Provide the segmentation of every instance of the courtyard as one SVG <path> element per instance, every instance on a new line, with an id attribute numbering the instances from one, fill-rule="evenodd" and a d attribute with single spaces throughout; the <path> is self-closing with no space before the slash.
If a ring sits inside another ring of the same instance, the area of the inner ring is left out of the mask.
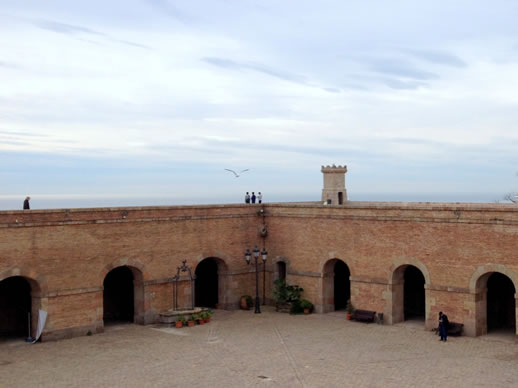
<path id="1" fill-rule="evenodd" d="M 256 314 L 252 311 L 216 311 L 210 324 L 180 329 L 152 325 L 144 326 L 129 324 L 108 326 L 103 334 L 32 345 L 16 340 L 0 342 L 0 387 L 253 387 L 414 387 L 429 386 L 452 387 L 518 387 L 518 348 L 514 335 L 496 334 L 476 338 L 464 337 L 450 337 L 447 343 L 440 342 L 434 333 L 424 330 L 422 321 L 408 321 L 391 326 L 346 321 L 342 312 L 294 316 L 275 312 L 271 307 L 263 307 L 263 314 Z"/>

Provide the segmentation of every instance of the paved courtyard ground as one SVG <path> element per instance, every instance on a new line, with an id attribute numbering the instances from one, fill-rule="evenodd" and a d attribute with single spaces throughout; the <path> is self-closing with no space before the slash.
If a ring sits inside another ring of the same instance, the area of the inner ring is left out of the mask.
<path id="1" fill-rule="evenodd" d="M 488 336 L 477 338 L 450 338 L 447 343 L 440 342 L 435 334 L 423 329 L 423 323 L 411 322 L 390 326 L 346 321 L 343 312 L 323 315 L 295 316 L 275 312 L 267 307 L 259 316 L 250 311 L 217 311 L 210 324 L 180 329 L 154 326 L 122 325 L 109 327 L 104 334 L 32 345 L 14 341 L 0 343 L 0 387 L 302 387 L 518 387 L 518 345 L 513 336 Z"/>

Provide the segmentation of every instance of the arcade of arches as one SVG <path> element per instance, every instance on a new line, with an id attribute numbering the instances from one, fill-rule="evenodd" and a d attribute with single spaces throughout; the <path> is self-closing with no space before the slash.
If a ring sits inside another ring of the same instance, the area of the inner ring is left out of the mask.
<path id="1" fill-rule="evenodd" d="M 494 332 L 516 332 L 516 290 L 511 278 L 499 272 L 488 272 L 478 278 L 476 283 L 477 299 L 475 313 L 480 324 L 477 328 L 477 335 Z M 103 281 L 103 318 L 105 325 L 114 322 L 140 322 L 144 307 L 143 300 L 142 274 L 139 269 L 128 266 L 119 266 L 108 272 Z M 0 338 L 26 337 L 28 332 L 28 313 L 37 311 L 39 299 L 36 297 L 39 290 L 37 283 L 20 276 L 13 276 L 0 281 L 0 311 L 5 318 L 0 323 Z M 390 287 L 392 294 L 391 303 L 392 323 L 408 320 L 429 320 L 434 324 L 435 316 L 427 317 L 427 302 L 425 277 L 420 269 L 413 265 L 401 265 L 394 270 Z M 322 280 L 323 312 L 342 310 L 351 296 L 351 273 L 347 264 L 338 258 L 327 261 L 323 268 Z M 226 267 L 223 260 L 212 256 L 201 261 L 196 268 L 195 293 L 196 305 L 213 308 L 218 307 L 224 288 L 224 282 L 220 278 Z M 277 261 L 274 266 L 277 278 L 288 278 L 285 261 Z"/>

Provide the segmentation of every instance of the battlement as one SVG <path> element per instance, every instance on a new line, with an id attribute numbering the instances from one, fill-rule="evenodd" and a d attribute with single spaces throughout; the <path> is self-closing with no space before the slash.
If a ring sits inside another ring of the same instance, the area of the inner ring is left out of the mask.
<path id="1" fill-rule="evenodd" d="M 322 165 L 321 168 L 321 172 L 324 173 L 346 173 L 347 171 L 347 166 L 345 165 L 341 166 L 341 165 L 336 166 L 335 164 L 331 165 L 327 165 L 327 166 Z"/>

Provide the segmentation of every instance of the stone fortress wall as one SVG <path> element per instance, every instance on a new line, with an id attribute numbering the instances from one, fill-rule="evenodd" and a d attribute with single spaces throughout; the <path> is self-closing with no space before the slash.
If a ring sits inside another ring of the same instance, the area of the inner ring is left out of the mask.
<path id="1" fill-rule="evenodd" d="M 416 301 L 417 309 L 423 309 L 423 327 L 430 329 L 436 326 L 438 311 L 446 311 L 451 321 L 464 323 L 467 336 L 485 335 L 489 327 L 488 280 L 496 272 L 515 286 L 511 296 L 515 303 L 518 280 L 518 206 L 511 204 L 469 204 L 361 202 L 347 201 L 344 187 L 342 200 L 309 203 L 235 204 L 223 205 L 5 211 L 0 212 L 0 281 L 22 277 L 30 287 L 30 303 L 34 324 L 38 308 L 48 312 L 48 319 L 42 338 L 48 340 L 101 332 L 104 326 L 103 283 L 111 271 L 121 267 L 130 268 L 133 281 L 133 321 L 142 324 L 157 322 L 158 314 L 173 308 L 173 277 L 184 259 L 194 270 L 209 258 L 217 273 L 217 308 L 237 309 L 240 295 L 255 295 L 255 268 L 244 261 L 244 249 L 264 246 L 268 252 L 265 276 L 267 302 L 271 303 L 273 280 L 285 273 L 287 282 L 304 287 L 304 297 L 312 301 L 319 314 L 343 307 L 344 299 L 350 299 L 355 307 L 384 313 L 384 323 L 391 324 L 407 319 L 413 301 L 410 294 L 422 295 L 422 302 Z M 188 281 L 182 281 L 178 299 L 186 305 L 191 297 Z M 516 333 L 517 306 L 514 302 L 513 329 Z M 340 187 L 332 187 L 322 193 L 340 192 Z M 0 315 L 7 316 L 0 299 Z M 415 282 L 418 288 L 405 288 Z M 332 179 L 340 186 L 343 179 Z M 263 294 L 261 276 L 259 296 Z M 266 224 L 266 238 L 261 232 Z"/>

